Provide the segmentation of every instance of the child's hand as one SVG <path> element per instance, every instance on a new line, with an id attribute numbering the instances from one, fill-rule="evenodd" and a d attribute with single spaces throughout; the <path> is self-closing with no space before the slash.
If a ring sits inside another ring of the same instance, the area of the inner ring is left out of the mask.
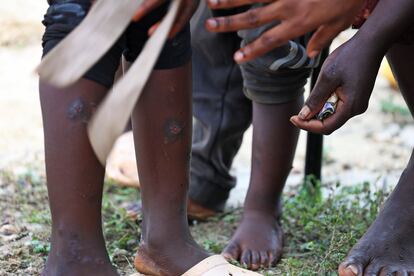
<path id="1" fill-rule="evenodd" d="M 321 74 L 314 89 L 311 93 L 302 110 L 298 115 L 291 118 L 291 122 L 298 127 L 307 131 L 329 135 L 347 122 L 351 118 L 365 112 L 368 107 L 369 100 L 381 62 L 382 56 L 373 52 L 370 46 L 362 44 L 356 39 L 352 39 L 331 54 L 322 68 Z M 322 121 L 315 118 L 324 105 L 327 100 L 335 92 L 339 99 L 335 113 L 329 117 Z"/>
<path id="2" fill-rule="evenodd" d="M 170 37 L 174 37 L 177 33 L 181 31 L 184 26 L 188 23 L 199 4 L 199 0 L 182 0 L 180 9 L 179 13 L 170 33 Z M 153 10 L 163 4 L 167 2 L 166 0 L 145 0 L 139 8 L 133 18 L 134 21 L 138 21 Z M 152 34 L 155 30 L 158 24 L 156 24 L 150 29 L 149 33 Z"/>
<path id="3" fill-rule="evenodd" d="M 270 3 L 265 6 L 249 10 L 243 13 L 237 15 L 225 17 L 209 19 L 206 24 L 208 30 L 214 32 L 225 32 L 251 28 L 255 28 L 276 20 L 281 21 L 281 23 L 266 32 L 254 42 L 239 50 L 235 55 L 236 62 L 240 63 L 248 61 L 266 53 L 286 43 L 290 40 L 317 29 L 308 45 L 308 55 L 313 58 L 342 31 L 352 24 L 356 16 L 361 10 L 365 0 L 207 0 L 210 8 L 215 9 L 228 8 L 257 3 Z"/>

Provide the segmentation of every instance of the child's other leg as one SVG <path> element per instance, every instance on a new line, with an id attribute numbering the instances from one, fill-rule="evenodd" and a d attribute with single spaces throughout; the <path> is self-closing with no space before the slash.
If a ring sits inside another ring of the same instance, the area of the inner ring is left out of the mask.
<path id="1" fill-rule="evenodd" d="M 289 116 L 299 111 L 303 103 L 303 98 L 299 97 L 295 100 L 281 104 L 270 104 L 253 103 L 253 140 L 251 180 L 245 203 L 243 217 L 241 223 L 229 244 L 224 251 L 225 257 L 235 259 L 253 269 L 264 267 L 275 264 L 279 259 L 282 252 L 283 242 L 283 231 L 279 222 L 281 214 L 281 195 L 288 175 L 291 169 L 298 138 L 299 130 L 289 123 Z"/>
<path id="2" fill-rule="evenodd" d="M 274 265 L 281 257 L 283 245 L 283 233 L 279 220 L 281 213 L 281 196 L 286 180 L 291 169 L 297 143 L 299 131 L 289 123 L 289 116 L 299 111 L 303 101 L 304 88 L 315 61 L 307 58 L 305 48 L 307 37 L 301 37 L 254 60 L 241 65 L 246 96 L 253 101 L 253 146 L 251 180 L 245 203 L 243 218 L 239 227 L 229 244 L 224 251 L 226 258 L 238 260 L 252 269 Z M 254 40 L 264 31 L 274 25 L 273 23 L 256 29 L 240 31 L 240 35 L 243 39 L 242 46 Z"/>
<path id="3" fill-rule="evenodd" d="M 414 175 L 414 154 L 413 154 L 395 189 L 375 221 L 358 243 L 351 251 L 344 263 L 342 263 L 339 269 L 340 276 L 351 275 L 414 275 L 414 203 L 414 187 L 413 183 Z M 414 63 L 414 46 L 396 44 L 388 53 L 387 57 L 390 62 L 404 97 L 412 113 L 414 112 L 414 79 L 412 74 Z"/>
<path id="4" fill-rule="evenodd" d="M 116 270 L 112 267 L 106 251 L 101 222 L 101 205 L 104 170 L 96 158 L 88 139 L 86 129 L 86 125 L 93 111 L 106 92 L 106 88 L 94 82 L 84 79 L 68 89 L 56 89 L 40 82 L 40 94 L 43 116 L 45 139 L 45 153 L 48 189 L 52 219 L 51 249 L 43 275 L 117 275 Z"/>
<path id="5" fill-rule="evenodd" d="M 141 273 L 155 275 L 180 275 L 209 255 L 195 243 L 189 231 L 186 210 L 187 194 L 189 182 L 189 166 L 191 147 L 192 122 L 191 103 L 191 62 L 175 69 L 161 70 L 155 70 L 133 114 L 133 125 L 141 186 L 144 218 L 142 228 L 142 243 L 134 263 Z"/>

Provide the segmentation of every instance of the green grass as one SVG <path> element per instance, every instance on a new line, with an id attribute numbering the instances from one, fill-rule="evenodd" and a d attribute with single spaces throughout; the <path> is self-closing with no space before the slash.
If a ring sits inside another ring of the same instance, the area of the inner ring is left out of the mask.
<path id="1" fill-rule="evenodd" d="M 334 187 L 322 186 L 313 180 L 286 191 L 284 199 L 284 212 L 282 221 L 285 232 L 285 243 L 283 259 L 276 268 L 261 272 L 266 275 L 336 275 L 337 266 L 344 258 L 349 250 L 363 234 L 376 216 L 387 195 L 387 191 L 374 189 L 369 183 L 357 184 L 351 187 L 343 187 L 337 183 Z M 50 215 L 47 204 L 47 196 L 44 177 L 34 170 L 16 176 L 6 172 L 0 172 L 0 189 L 14 188 L 14 192 L 6 196 L 0 194 L 0 211 L 12 220 L 14 215 L 17 224 L 22 224 L 19 236 L 8 244 L 10 248 L 8 254 L 0 257 L 0 272 L 5 271 L 14 275 L 29 275 L 28 270 L 40 271 L 49 250 Z M 131 219 L 122 207 L 125 203 L 137 201 L 140 196 L 138 191 L 128 188 L 122 188 L 107 182 L 103 204 L 103 218 L 107 247 L 112 260 L 122 274 L 127 275 L 133 272 L 133 256 L 139 244 L 141 218 Z M 195 223 L 191 228 L 194 237 L 204 248 L 214 253 L 220 253 L 237 227 L 242 213 L 240 209 L 231 209 L 225 213 L 217 216 L 205 223 Z"/>
<path id="2" fill-rule="evenodd" d="M 406 104 L 403 105 L 396 103 L 392 97 L 390 97 L 386 100 L 382 100 L 381 103 L 381 110 L 383 113 L 392 115 L 393 117 L 398 116 L 407 117 L 411 118 L 411 114 Z"/>
<path id="3" fill-rule="evenodd" d="M 375 218 L 388 193 L 382 190 L 374 191 L 369 183 L 358 184 L 351 187 L 342 187 L 338 184 L 333 187 L 323 187 L 310 185 L 311 181 L 308 181 L 298 189 L 289 192 L 290 196 L 286 196 L 284 200 L 284 213 L 282 221 L 285 232 L 285 245 L 283 258 L 277 268 L 261 272 L 267 275 L 336 275 L 337 265 L 343 261 L 347 253 L 362 235 Z M 234 210 L 220 218 L 204 224 L 196 225 L 195 234 L 198 241 L 208 249 L 219 253 L 223 248 L 231 233 L 236 227 L 241 214 L 241 210 Z"/>

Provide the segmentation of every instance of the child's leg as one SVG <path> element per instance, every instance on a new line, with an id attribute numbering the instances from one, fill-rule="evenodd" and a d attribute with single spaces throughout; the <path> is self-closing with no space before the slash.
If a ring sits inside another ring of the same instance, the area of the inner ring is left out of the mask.
<path id="1" fill-rule="evenodd" d="M 178 68 L 165 70 L 155 70 L 133 114 L 133 125 L 141 186 L 144 218 L 142 229 L 142 243 L 135 261 L 136 266 L 140 272 L 153 275 L 180 275 L 209 255 L 193 241 L 189 231 L 186 210 L 187 193 L 189 178 L 189 163 L 191 148 L 192 116 L 191 111 L 191 62 Z"/>
<path id="2" fill-rule="evenodd" d="M 41 102 L 45 137 L 45 154 L 47 181 L 52 219 L 52 226 L 51 249 L 44 273 L 46 275 L 116 275 L 116 271 L 111 265 L 106 251 L 101 222 L 101 205 L 104 174 L 104 169 L 98 161 L 91 147 L 86 130 L 88 121 L 113 81 L 123 49 L 121 39 L 112 48 L 85 76 L 85 78 L 68 88 L 64 89 L 53 88 L 41 82 L 40 87 L 40 98 Z M 90 7 L 90 1 L 72 0 L 68 1 L 54 0 L 46 13 L 44 22 L 46 29 L 43 38 L 43 54 L 46 54 L 83 20 Z"/>
<path id="3" fill-rule="evenodd" d="M 289 103 L 269 105 L 257 103 L 253 103 L 253 143 L 251 180 L 245 203 L 243 218 L 240 226 L 225 250 L 225 256 L 239 260 L 253 269 L 274 264 L 281 256 L 283 244 L 283 232 L 278 220 L 281 214 L 280 198 L 288 175 L 291 169 L 298 138 L 299 130 L 289 123 L 289 116 L 299 111 L 303 103 L 303 98 L 299 97 Z"/>
<path id="4" fill-rule="evenodd" d="M 414 207 L 413 203 L 414 195 L 414 187 L 413 183 L 414 175 L 414 154 L 413 154 L 407 167 L 400 179 L 394 191 L 384 206 L 378 217 L 358 243 L 350 252 L 345 262 L 340 265 L 339 272 L 340 276 L 351 275 L 385 275 L 414 275 Z M 412 75 L 414 63 L 414 46 L 400 45 L 395 45 L 388 53 L 387 57 L 390 62 L 404 97 L 412 113 L 414 110 L 414 80 Z"/>
<path id="5" fill-rule="evenodd" d="M 61 90 L 52 88 L 42 83 L 40 85 L 40 94 L 43 116 L 45 139 L 45 153 L 48 189 L 52 219 L 51 250 L 43 275 L 117 275 L 116 270 L 112 267 L 106 252 L 105 243 L 102 232 L 101 217 L 101 204 L 104 170 L 96 158 L 88 139 L 86 131 L 86 124 L 94 109 L 106 92 L 106 88 L 88 80 L 82 80 L 70 88 Z"/>
<path id="6" fill-rule="evenodd" d="M 288 175 L 291 169 L 297 143 L 299 130 L 290 124 L 289 117 L 300 109 L 303 102 L 303 91 L 312 67 L 316 64 L 316 60 L 307 58 L 305 48 L 308 35 L 290 42 L 252 61 L 240 65 L 244 81 L 245 95 L 253 101 L 253 147 L 251 180 L 245 203 L 243 219 L 240 226 L 224 252 L 225 257 L 236 259 L 253 269 L 257 269 L 261 266 L 267 266 L 275 264 L 281 256 L 283 244 L 283 233 L 278 219 L 281 214 L 280 198 Z M 254 40 L 262 33 L 277 23 L 272 23 L 260 28 L 240 31 L 239 35 L 243 38 L 242 46 Z"/>

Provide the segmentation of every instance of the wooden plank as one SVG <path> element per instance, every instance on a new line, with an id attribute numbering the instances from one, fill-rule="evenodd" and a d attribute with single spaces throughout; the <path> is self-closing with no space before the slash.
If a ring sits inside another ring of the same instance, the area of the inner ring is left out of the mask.
<path id="1" fill-rule="evenodd" d="M 98 0 L 92 7 L 88 14 L 78 27 L 75 29 L 48 54 L 45 57 L 37 69 L 38 74 L 42 80 L 54 86 L 62 88 L 71 85 L 82 77 L 96 62 L 100 60 L 120 37 L 129 24 L 138 7 L 142 4 L 143 0 Z"/>

